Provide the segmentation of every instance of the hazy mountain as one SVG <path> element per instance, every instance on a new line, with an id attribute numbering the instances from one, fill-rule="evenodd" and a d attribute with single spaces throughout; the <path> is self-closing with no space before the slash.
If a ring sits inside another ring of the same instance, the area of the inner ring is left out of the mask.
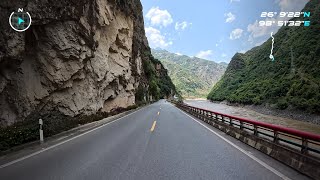
<path id="1" fill-rule="evenodd" d="M 320 2 L 315 0 L 309 2 L 301 12 L 306 12 L 310 11 L 312 15 L 310 18 L 296 18 L 293 20 L 301 20 L 305 21 L 308 19 L 311 21 L 311 26 L 307 27 L 302 26 L 298 27 L 282 27 L 275 36 L 275 46 L 274 51 L 275 61 L 271 61 L 269 57 L 271 45 L 271 38 L 260 46 L 256 47 L 244 54 L 239 53 L 234 56 L 229 64 L 225 74 L 221 80 L 215 85 L 208 97 L 209 99 L 222 101 L 223 100 L 246 104 L 265 104 L 275 108 L 284 109 L 288 108 L 293 109 L 307 110 L 309 112 L 320 112 L 320 32 L 320 20 L 318 16 L 320 12 Z"/>
<path id="2" fill-rule="evenodd" d="M 160 60 L 168 71 L 170 76 L 178 91 L 180 91 L 182 96 L 187 97 L 206 97 L 212 87 L 215 83 L 219 81 L 225 71 L 227 64 L 225 63 L 218 63 L 194 57 L 189 57 L 184 55 L 180 55 L 163 50 L 157 49 L 152 49 L 152 53 L 154 57 Z"/>

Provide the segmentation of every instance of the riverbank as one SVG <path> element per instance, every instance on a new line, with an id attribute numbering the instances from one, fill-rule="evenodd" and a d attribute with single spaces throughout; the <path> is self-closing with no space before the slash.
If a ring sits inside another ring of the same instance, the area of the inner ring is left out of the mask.
<path id="1" fill-rule="evenodd" d="M 262 106 L 246 106 L 238 104 L 232 104 L 225 102 L 211 102 L 207 100 L 186 100 L 185 103 L 189 104 L 189 105 L 207 109 L 214 111 L 223 113 L 235 116 L 240 117 L 246 118 L 254 120 L 282 126 L 296 129 L 309 132 L 320 134 L 320 126 L 319 124 L 320 120 L 318 120 L 320 117 L 315 115 L 311 116 L 305 113 L 298 114 L 299 112 L 294 113 L 286 112 L 280 112 L 272 110 Z"/>
<path id="2" fill-rule="evenodd" d="M 294 120 L 307 122 L 315 124 L 320 125 L 320 115 L 315 114 L 307 113 L 303 111 L 294 109 L 289 109 L 281 110 L 273 108 L 269 106 L 263 105 L 244 105 L 236 103 L 232 103 L 225 101 L 219 102 L 215 101 L 211 101 L 209 102 L 221 104 L 225 104 L 229 106 L 240 107 L 246 108 L 262 114 L 286 118 L 294 119 Z"/>
<path id="3" fill-rule="evenodd" d="M 300 121 L 309 122 L 315 124 L 320 125 L 320 115 L 312 114 L 308 113 L 298 110 L 280 110 L 265 106 L 261 105 L 255 106 L 257 105 L 251 105 L 249 106 L 244 106 L 244 107 L 252 110 L 263 114 L 281 117 L 286 118 L 294 119 Z"/>

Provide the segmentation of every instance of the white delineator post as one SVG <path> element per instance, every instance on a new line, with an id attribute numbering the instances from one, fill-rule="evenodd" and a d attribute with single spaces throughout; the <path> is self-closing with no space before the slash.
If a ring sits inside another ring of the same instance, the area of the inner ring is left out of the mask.
<path id="1" fill-rule="evenodd" d="M 40 139 L 40 143 L 43 143 L 44 140 L 43 135 L 43 130 L 42 126 L 43 128 L 43 123 L 42 119 L 39 119 L 39 129 Z"/>

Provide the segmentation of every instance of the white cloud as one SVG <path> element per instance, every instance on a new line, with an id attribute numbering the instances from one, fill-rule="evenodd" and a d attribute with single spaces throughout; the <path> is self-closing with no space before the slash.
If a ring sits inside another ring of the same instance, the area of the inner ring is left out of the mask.
<path id="1" fill-rule="evenodd" d="M 240 2 L 240 0 L 230 0 L 230 3 L 235 2 Z"/>
<path id="2" fill-rule="evenodd" d="M 230 37 L 228 37 L 232 40 L 238 39 L 242 36 L 243 30 L 239 28 L 236 29 L 235 29 L 230 33 Z"/>
<path id="3" fill-rule="evenodd" d="M 231 23 L 232 22 L 236 19 L 235 15 L 230 12 L 226 14 L 225 13 L 225 17 L 227 17 L 225 22 L 227 23 Z"/>
<path id="4" fill-rule="evenodd" d="M 182 54 L 178 52 L 174 54 L 177 54 L 175 55 L 182 56 Z"/>
<path id="5" fill-rule="evenodd" d="M 221 55 L 222 59 L 223 58 L 227 57 L 227 54 L 223 53 Z"/>
<path id="6" fill-rule="evenodd" d="M 306 4 L 309 0 L 277 0 L 278 5 L 279 5 L 282 12 L 291 12 L 300 11 Z"/>
<path id="7" fill-rule="evenodd" d="M 185 21 L 184 21 L 180 23 L 178 22 L 176 22 L 175 27 L 176 30 L 185 30 L 187 27 L 192 25 L 192 23 L 189 23 Z"/>
<path id="8" fill-rule="evenodd" d="M 270 37 L 271 32 L 275 33 L 274 34 L 278 31 L 280 27 L 275 25 L 271 26 L 259 26 L 259 23 L 257 19 L 254 23 L 248 25 L 247 30 L 250 33 L 248 41 L 252 43 L 256 41 L 257 37 L 260 42 L 254 44 L 258 45 L 265 40 Z M 309 0 L 276 0 L 276 2 L 279 6 L 280 7 L 280 11 L 285 12 L 297 12 L 301 10 Z M 285 21 L 291 19 L 287 17 L 281 19 L 278 15 L 276 18 L 269 18 L 261 19 L 261 21 L 274 21 L 276 22 L 282 20 L 280 21 Z"/>
<path id="9" fill-rule="evenodd" d="M 150 20 L 152 25 L 161 25 L 165 27 L 173 23 L 173 20 L 171 14 L 166 10 L 162 10 L 158 8 L 160 7 L 152 7 L 148 12 L 146 15 L 146 17 L 149 21 Z"/>
<path id="10" fill-rule="evenodd" d="M 248 51 L 246 50 L 241 50 L 238 52 L 242 53 L 246 53 Z"/>
<path id="11" fill-rule="evenodd" d="M 146 29 L 145 27 L 146 35 L 147 37 L 151 47 L 154 48 L 158 48 L 156 47 L 163 48 L 164 48 L 168 46 L 173 44 L 173 42 L 171 41 L 167 42 L 166 38 L 161 33 L 159 30 L 152 27 L 147 27 Z"/>
<path id="12" fill-rule="evenodd" d="M 276 32 L 278 28 L 277 26 L 259 26 L 259 22 L 256 20 L 253 24 L 249 24 L 247 28 L 247 31 L 250 33 L 249 38 L 250 40 L 268 35 L 272 32 Z M 266 21 L 277 21 L 276 19 L 272 18 L 266 18 Z"/>
<path id="13" fill-rule="evenodd" d="M 201 51 L 194 57 L 197 57 L 203 59 L 211 59 L 212 54 L 213 54 L 212 50 L 207 50 L 205 51 Z"/>

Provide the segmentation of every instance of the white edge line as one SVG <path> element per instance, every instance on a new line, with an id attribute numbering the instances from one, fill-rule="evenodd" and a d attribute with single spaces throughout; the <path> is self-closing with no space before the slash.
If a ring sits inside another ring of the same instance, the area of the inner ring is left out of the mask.
<path id="1" fill-rule="evenodd" d="M 222 136 L 211 129 L 194 118 L 188 114 L 178 108 L 176 108 L 186 115 L 202 126 L 206 128 L 208 130 L 213 133 L 217 136 L 225 141 L 235 148 L 249 157 L 264 167 L 278 176 L 283 179 L 287 180 L 291 180 L 291 179 L 275 169 L 270 166 L 251 154 L 248 153 L 244 150 L 238 146 Z"/>
<path id="2" fill-rule="evenodd" d="M 25 160 L 29 158 L 37 155 L 41 153 L 49 150 L 66 143 L 75 139 L 82 136 L 99 129 L 105 126 L 109 125 L 122 119 L 126 117 L 142 110 L 149 106 L 149 105 L 138 110 L 124 116 L 97 127 L 86 132 L 78 135 L 76 136 L 61 142 L 57 144 L 53 145 L 41 150 L 28 155 L 12 161 L 2 165 L 0 165 L 0 169 L 2 169 L 9 166 L 19 162 Z"/>

